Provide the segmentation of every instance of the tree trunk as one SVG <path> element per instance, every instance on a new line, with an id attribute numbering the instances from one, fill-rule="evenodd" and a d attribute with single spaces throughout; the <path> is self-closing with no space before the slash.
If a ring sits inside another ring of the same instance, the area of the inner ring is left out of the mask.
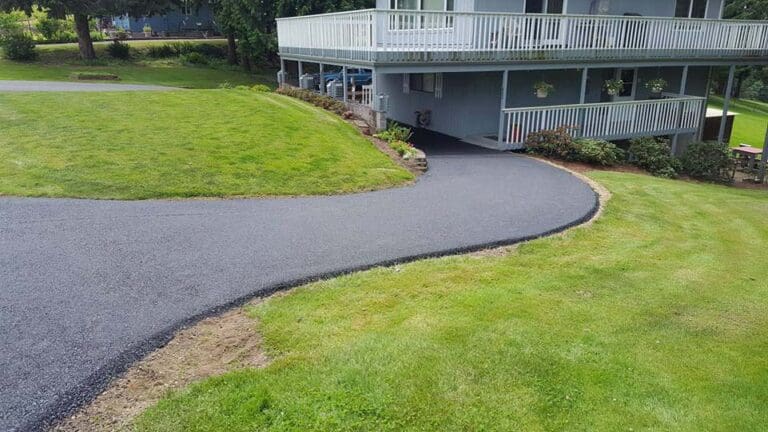
<path id="1" fill-rule="evenodd" d="M 243 68 L 245 72 L 252 72 L 252 66 L 250 54 L 244 52 L 241 56 L 241 63 Z"/>
<path id="2" fill-rule="evenodd" d="M 96 55 L 90 33 L 88 16 L 85 14 L 75 14 L 74 17 L 80 54 L 81 58 L 85 60 L 91 60 L 96 59 Z"/>
<path id="3" fill-rule="evenodd" d="M 234 34 L 228 32 L 227 37 L 227 43 L 228 47 L 227 58 L 228 64 L 233 65 L 237 65 L 238 60 L 237 57 L 237 46 Z"/>

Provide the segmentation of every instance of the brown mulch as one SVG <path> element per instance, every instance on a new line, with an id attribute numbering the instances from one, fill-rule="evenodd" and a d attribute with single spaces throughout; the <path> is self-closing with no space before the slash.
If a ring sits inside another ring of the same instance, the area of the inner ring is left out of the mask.
<path id="1" fill-rule="evenodd" d="M 234 309 L 219 316 L 207 318 L 186 329 L 179 331 L 169 343 L 134 365 L 121 377 L 115 379 L 106 390 L 92 402 L 51 429 L 60 432 L 120 431 L 129 430 L 133 419 L 172 390 L 182 389 L 191 383 L 239 369 L 264 367 L 269 361 L 262 349 L 262 340 L 256 329 L 257 322 L 246 314 L 245 306 Z"/>

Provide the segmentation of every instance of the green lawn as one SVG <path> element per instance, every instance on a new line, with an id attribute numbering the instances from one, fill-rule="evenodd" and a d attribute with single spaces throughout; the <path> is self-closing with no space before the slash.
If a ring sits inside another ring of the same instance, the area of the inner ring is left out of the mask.
<path id="1" fill-rule="evenodd" d="M 742 143 L 749 144 L 755 147 L 763 147 L 768 126 L 768 104 L 759 101 L 732 99 L 729 109 L 729 111 L 739 114 L 735 118 L 734 128 L 730 143 L 733 148 Z M 719 97 L 710 96 L 710 106 L 722 110 L 723 104 L 723 99 Z"/>
<path id="2" fill-rule="evenodd" d="M 275 70 L 265 69 L 249 75 L 238 68 L 225 65 L 205 66 L 191 66 L 181 64 L 178 59 L 149 59 L 142 53 L 149 45 L 162 45 L 170 42 L 164 41 L 133 41 L 129 43 L 137 54 L 135 59 L 130 61 L 122 61 L 110 59 L 105 52 L 106 43 L 96 43 L 95 48 L 100 59 L 93 62 L 84 62 L 78 59 L 77 44 L 38 45 L 39 60 L 34 62 L 14 62 L 0 58 L 0 80 L 38 80 L 69 81 L 72 74 L 76 72 L 94 72 L 118 74 L 121 83 L 155 84 L 189 88 L 217 88 L 221 83 L 228 82 L 235 85 L 251 85 L 259 83 L 273 85 L 275 80 Z M 222 41 L 196 41 L 193 43 L 222 44 Z"/>
<path id="3" fill-rule="evenodd" d="M 327 194 L 365 190 L 401 184 L 411 179 L 410 173 L 397 166 L 354 128 L 334 115 L 293 99 L 275 94 L 236 90 L 181 90 L 168 92 L 75 93 L 0 93 L 0 195 L 137 199 L 156 198 Z"/>
<path id="4" fill-rule="evenodd" d="M 768 282 L 766 269 L 768 246 L 768 194 L 629 174 L 602 172 L 590 174 L 614 192 L 605 215 L 591 227 L 574 230 L 563 236 L 531 242 L 502 258 L 463 256 L 423 261 L 394 268 L 383 268 L 306 286 L 272 299 L 252 310 L 274 362 L 263 370 L 246 370 L 211 379 L 168 397 L 139 417 L 136 426 L 139 431 L 368 431 L 399 430 L 427 431 L 488 430 L 511 431 L 763 431 L 768 423 Z"/>

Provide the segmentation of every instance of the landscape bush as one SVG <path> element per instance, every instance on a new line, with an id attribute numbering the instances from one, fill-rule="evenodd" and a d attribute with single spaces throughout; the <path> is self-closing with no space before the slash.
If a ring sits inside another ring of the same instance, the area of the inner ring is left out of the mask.
<path id="1" fill-rule="evenodd" d="M 561 127 L 553 130 L 546 130 L 530 133 L 526 139 L 525 144 L 527 151 L 544 156 L 565 160 L 577 160 L 577 146 L 572 136 L 570 135 L 568 127 Z"/>
<path id="2" fill-rule="evenodd" d="M 676 178 L 681 168 L 678 160 L 672 155 L 668 140 L 660 138 L 650 137 L 635 138 L 631 140 L 629 149 L 630 161 L 633 165 L 645 170 L 655 176 L 669 178 Z"/>
<path id="3" fill-rule="evenodd" d="M 395 122 L 389 121 L 387 129 L 377 134 L 376 133 L 376 137 L 384 140 L 390 143 L 397 142 L 409 142 L 413 134 L 410 128 L 402 126 Z"/>
<path id="4" fill-rule="evenodd" d="M 194 44 L 189 42 L 172 42 L 160 45 L 150 45 L 145 51 L 147 56 L 153 58 L 168 58 L 189 56 L 191 54 L 204 56 L 209 59 L 222 59 L 227 57 L 226 47 L 218 45 L 207 43 Z"/>
<path id="5" fill-rule="evenodd" d="M 251 87 L 251 91 L 252 90 L 256 92 L 271 92 L 272 90 L 270 87 L 264 84 L 256 84 Z"/>
<path id="6" fill-rule="evenodd" d="M 277 93 L 302 100 L 329 111 L 333 112 L 341 116 L 347 111 L 347 109 L 344 103 L 340 101 L 327 96 L 320 95 L 309 90 L 300 89 L 298 88 L 285 86 L 277 90 Z"/>
<path id="7" fill-rule="evenodd" d="M 625 152 L 614 144 L 604 140 L 588 139 L 579 139 L 574 142 L 575 154 L 572 156 L 578 161 L 594 165 L 613 166 L 621 164 L 625 159 Z"/>
<path id="8" fill-rule="evenodd" d="M 403 159 L 408 159 L 412 156 L 415 151 L 414 147 L 410 143 L 403 141 L 397 140 L 389 142 L 389 146 L 399 154 Z"/>
<path id="9" fill-rule="evenodd" d="M 210 64 L 209 59 L 205 56 L 197 52 L 189 52 L 188 54 L 183 54 L 180 58 L 183 63 L 194 65 L 206 65 Z"/>
<path id="10" fill-rule="evenodd" d="M 19 61 L 29 61 L 33 60 L 37 57 L 37 53 L 35 49 L 35 43 L 32 37 L 20 32 L 15 32 L 3 36 L 0 40 L 0 48 L 2 48 L 3 54 L 4 57 L 10 60 Z"/>
<path id="11" fill-rule="evenodd" d="M 731 158 L 731 152 L 727 144 L 715 142 L 695 142 L 689 144 L 681 159 L 681 163 L 682 171 L 687 175 L 693 178 L 706 181 L 720 183 L 731 183 L 733 179 L 733 162 Z"/>
<path id="12" fill-rule="evenodd" d="M 109 56 L 113 58 L 124 60 L 130 59 L 131 55 L 131 49 L 129 45 L 115 40 L 114 42 L 108 45 L 106 49 Z"/>

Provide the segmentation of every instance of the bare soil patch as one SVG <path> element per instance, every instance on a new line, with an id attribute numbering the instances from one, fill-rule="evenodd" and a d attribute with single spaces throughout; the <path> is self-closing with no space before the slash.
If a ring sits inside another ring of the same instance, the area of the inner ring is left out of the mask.
<path id="1" fill-rule="evenodd" d="M 106 391 L 100 395 L 92 402 L 51 429 L 55 431 L 128 431 L 134 418 L 163 397 L 169 391 L 183 388 L 192 383 L 209 377 L 223 374 L 237 369 L 265 367 L 269 361 L 262 349 L 262 340 L 256 329 L 257 321 L 246 314 L 247 305 L 227 312 L 219 316 L 207 318 L 192 326 L 178 332 L 166 346 L 152 353 L 129 369 L 124 376 L 114 380 Z M 251 305 L 261 300 L 255 300 Z"/>

